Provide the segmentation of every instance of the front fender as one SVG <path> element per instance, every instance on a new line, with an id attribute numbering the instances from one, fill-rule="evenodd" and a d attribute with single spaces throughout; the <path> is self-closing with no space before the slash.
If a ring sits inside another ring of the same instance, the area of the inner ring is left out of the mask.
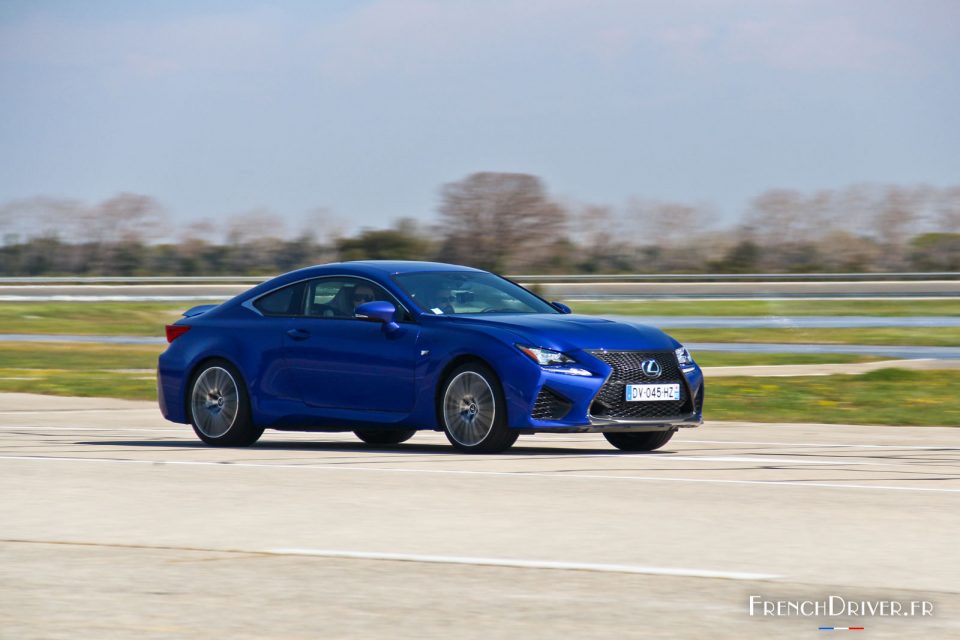
<path id="1" fill-rule="evenodd" d="M 514 346 L 517 340 L 513 333 L 492 329 L 477 331 L 475 327 L 468 330 L 439 323 L 424 324 L 421 337 L 422 351 L 429 351 L 418 368 L 417 381 L 417 398 L 412 422 L 435 429 L 442 429 L 437 412 L 437 403 L 441 387 L 450 371 L 468 360 L 477 360 L 489 366 L 499 379 L 506 403 L 508 425 L 515 426 L 518 417 L 526 413 L 540 374 L 540 368 Z"/>

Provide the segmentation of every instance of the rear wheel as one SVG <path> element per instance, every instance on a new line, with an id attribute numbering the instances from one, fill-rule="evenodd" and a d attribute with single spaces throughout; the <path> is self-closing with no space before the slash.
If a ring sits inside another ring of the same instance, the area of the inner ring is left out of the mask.
<path id="1" fill-rule="evenodd" d="M 262 434 L 263 428 L 256 427 L 252 422 L 248 395 L 239 372 L 228 362 L 221 360 L 212 360 L 205 363 L 192 378 L 190 400 L 188 404 L 190 421 L 197 436 L 206 443 L 215 446 L 249 446 L 256 442 Z"/>
<path id="2" fill-rule="evenodd" d="M 454 370 L 446 379 L 440 401 L 440 415 L 446 436 L 453 446 L 462 451 L 474 453 L 492 453 L 507 450 L 516 440 L 519 434 L 507 427 L 505 404 L 499 382 L 494 373 L 485 365 L 478 363 L 468 363 Z"/>
<path id="3" fill-rule="evenodd" d="M 414 430 L 401 430 L 397 429 L 387 430 L 383 429 L 379 430 L 374 430 L 355 430 L 354 432 L 357 437 L 365 443 L 379 445 L 390 445 L 399 444 L 408 440 L 417 432 Z"/>
<path id="4" fill-rule="evenodd" d="M 669 430 L 667 431 L 628 433 L 619 432 L 609 433 L 603 433 L 604 437 L 614 446 L 619 449 L 625 451 L 652 451 L 658 449 L 666 444 L 671 439 L 676 430 Z"/>

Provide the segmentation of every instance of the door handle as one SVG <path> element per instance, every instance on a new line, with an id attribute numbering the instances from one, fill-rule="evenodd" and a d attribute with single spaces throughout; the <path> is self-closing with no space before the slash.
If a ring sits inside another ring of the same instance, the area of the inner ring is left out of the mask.
<path id="1" fill-rule="evenodd" d="M 291 338 L 295 340 L 304 340 L 310 336 L 310 332 L 302 329 L 291 329 L 286 331 L 286 334 Z"/>

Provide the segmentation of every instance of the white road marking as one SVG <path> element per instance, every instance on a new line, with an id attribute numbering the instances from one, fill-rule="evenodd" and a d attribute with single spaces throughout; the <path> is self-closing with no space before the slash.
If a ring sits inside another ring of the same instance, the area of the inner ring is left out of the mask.
<path id="1" fill-rule="evenodd" d="M 127 544 L 50 540 L 0 539 L 0 543 L 43 545 L 61 545 L 87 547 L 104 547 L 139 550 L 155 550 L 291 556 L 303 556 L 340 559 L 379 560 L 408 562 L 539 569 L 567 570 L 691 577 L 716 578 L 738 580 L 771 580 L 783 578 L 779 575 L 738 571 L 647 566 L 642 565 L 505 558 L 489 558 L 483 557 L 360 551 L 332 549 L 292 548 L 250 549 L 137 544 Z"/>
<path id="2" fill-rule="evenodd" d="M 81 431 L 104 432 L 129 432 L 152 433 L 176 433 L 184 435 L 192 433 L 186 425 L 183 429 L 141 428 L 108 428 L 86 427 L 47 426 L 27 425 L 21 426 L 13 425 L 4 425 L 0 427 L 0 431 L 38 430 L 41 431 Z M 196 438 L 191 438 L 190 441 L 196 442 Z"/>
<path id="3" fill-rule="evenodd" d="M 811 460 L 807 459 L 777 458 L 765 458 L 746 456 L 692 456 L 661 454 L 645 454 L 632 459 L 638 459 L 664 462 L 671 461 L 723 462 L 742 462 L 766 464 L 822 465 L 848 464 L 853 465 L 870 465 L 874 463 L 865 461 Z M 588 457 L 618 457 L 617 451 L 610 454 L 593 455 Z"/>
<path id="4" fill-rule="evenodd" d="M 261 552 L 274 555 L 313 556 L 318 557 L 448 564 L 538 569 L 550 569 L 688 577 L 717 578 L 736 580 L 773 580 L 782 577 L 778 575 L 735 571 L 645 566 L 641 565 L 597 563 L 476 557 L 376 552 L 369 552 L 300 548 L 276 548 Z"/>
<path id="5" fill-rule="evenodd" d="M 953 445 L 893 445 L 871 444 L 819 443 L 807 443 L 764 441 L 741 441 L 688 439 L 684 438 L 682 443 L 723 444 L 738 445 L 742 444 L 753 445 L 763 445 L 793 447 L 836 447 L 859 448 L 896 449 L 931 450 L 960 451 L 960 447 Z"/>
<path id="6" fill-rule="evenodd" d="M 60 414 L 87 413 L 108 413 L 112 414 L 120 412 L 144 412 L 155 416 L 159 414 L 159 410 L 154 409 L 136 408 L 98 408 L 94 409 L 58 409 L 36 410 L 16 410 L 0 411 L 0 415 L 40 415 L 51 414 L 56 415 Z"/>
<path id="7" fill-rule="evenodd" d="M 295 469 L 299 470 L 426 474 L 527 478 L 551 478 L 659 482 L 663 482 L 767 486 L 892 491 L 935 493 L 960 493 L 960 488 L 916 487 L 888 485 L 872 485 L 814 482 L 761 480 L 745 480 L 588 474 L 573 472 L 517 472 L 497 471 L 368 467 L 348 465 L 274 464 L 239 462 L 189 461 L 65 457 L 43 456 L 0 456 L 0 460 L 39 462 L 71 462 L 184 466 L 207 466 L 225 468 Z"/>

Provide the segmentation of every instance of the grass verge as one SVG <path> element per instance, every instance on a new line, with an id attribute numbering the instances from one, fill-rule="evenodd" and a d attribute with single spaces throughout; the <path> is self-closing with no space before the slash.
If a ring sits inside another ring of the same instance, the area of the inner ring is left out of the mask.
<path id="1" fill-rule="evenodd" d="M 791 316 L 832 315 L 907 316 L 960 315 L 960 299 L 894 301 L 872 300 L 790 300 L 780 301 L 746 300 L 678 301 L 672 300 L 581 302 L 570 302 L 576 313 L 669 316 Z M 0 304 L 0 333 L 162 336 L 164 325 L 176 320 L 185 309 L 196 305 L 192 302 L 173 303 L 107 302 L 19 302 Z M 923 334 L 929 330 L 919 329 Z"/>
<path id="2" fill-rule="evenodd" d="M 105 303 L 85 302 L 26 302 L 24 303 L 0 303 L 0 333 L 75 335 L 110 335 L 163 336 L 164 326 L 179 318 L 184 310 L 196 304 L 191 302 L 171 304 L 166 303 L 110 302 Z"/>
<path id="3" fill-rule="evenodd" d="M 706 419 L 776 422 L 807 422 L 930 425 L 960 425 L 960 395 L 956 394 L 960 379 L 960 371 L 912 371 L 886 369 L 868 374 L 780 378 L 744 377 L 714 378 L 708 382 Z M 24 344 L 0 343 L 0 390 L 43 394 L 152 400 L 157 397 L 153 372 L 122 372 L 117 369 L 154 369 L 161 346 L 100 345 L 49 343 Z M 756 354 L 704 353 L 698 357 L 703 366 L 720 366 L 868 361 L 872 358 L 809 354 Z"/>
<path id="4" fill-rule="evenodd" d="M 576 313 L 667 316 L 846 316 L 852 315 L 875 316 L 939 316 L 960 315 L 960 298 L 947 298 L 932 300 L 702 300 L 584 301 L 566 301 Z"/>
<path id="5" fill-rule="evenodd" d="M 90 371 L 117 369 L 155 369 L 157 365 L 157 357 L 167 345 L 105 345 L 81 343 L 0 343 L 0 366 L 4 369 L 22 369 L 41 370 L 48 369 Z"/>
<path id="6" fill-rule="evenodd" d="M 705 367 L 728 366 L 760 366 L 783 365 L 824 364 L 839 364 L 873 362 L 891 359 L 879 357 L 850 354 L 821 354 L 763 353 L 707 352 L 694 352 L 694 357 L 699 365 Z"/>
<path id="7" fill-rule="evenodd" d="M 911 371 L 899 369 L 885 369 L 861 375 L 836 375 L 820 377 L 762 378 L 733 377 L 711 379 L 707 385 L 705 418 L 709 420 L 739 420 L 759 422 L 801 422 L 935 426 L 960 426 L 960 394 L 955 393 L 960 380 L 959 371 Z"/>
<path id="8" fill-rule="evenodd" d="M 960 426 L 960 397 L 954 392 L 960 382 L 960 371 L 915 371 L 886 369 L 861 375 L 837 375 L 820 377 L 772 378 L 750 377 L 714 378 L 707 383 L 706 420 L 737 420 L 757 422 L 829 423 L 934 426 Z M 56 395 L 107 397 L 130 399 L 155 400 L 156 392 L 153 377 L 100 371 L 58 370 L 18 370 L 0 369 L 0 390 Z"/>
<path id="9" fill-rule="evenodd" d="M 70 396 L 107 397 L 150 400 L 156 398 L 154 370 L 163 345 L 138 346 L 49 343 L 0 343 L 0 391 L 6 391 Z M 118 371 L 125 369 L 144 369 L 145 373 Z"/>
<path id="10" fill-rule="evenodd" d="M 886 328 L 777 329 L 672 329 L 667 332 L 681 342 L 770 343 L 806 344 L 850 344 L 879 345 L 960 346 L 960 327 L 915 328 L 907 327 L 890 327 Z"/>
<path id="11" fill-rule="evenodd" d="M 154 376 L 145 374 L 132 374 L 104 371 L 69 370 L 63 369 L 14 369 L 0 368 L 0 391 L 29 393 L 51 395 L 88 397 L 108 397 L 138 400 L 156 400 L 156 384 Z"/>

